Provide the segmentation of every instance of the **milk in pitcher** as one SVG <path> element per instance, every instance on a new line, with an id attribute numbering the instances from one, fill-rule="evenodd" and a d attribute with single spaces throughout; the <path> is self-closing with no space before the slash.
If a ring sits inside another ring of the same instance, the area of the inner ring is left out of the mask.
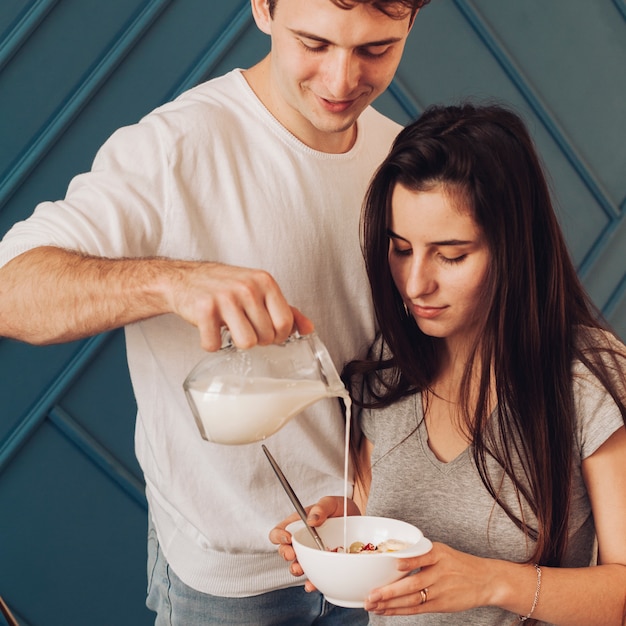
<path id="1" fill-rule="evenodd" d="M 195 406 L 195 415 L 198 425 L 206 439 L 213 442 L 225 444 L 244 444 L 262 440 L 278 431 L 285 423 L 308 406 L 321 399 L 329 396 L 328 389 L 322 381 L 302 379 L 282 379 L 258 377 L 246 379 L 243 384 L 240 378 L 226 375 L 213 377 L 209 386 L 201 390 L 192 387 L 188 389 Z"/>

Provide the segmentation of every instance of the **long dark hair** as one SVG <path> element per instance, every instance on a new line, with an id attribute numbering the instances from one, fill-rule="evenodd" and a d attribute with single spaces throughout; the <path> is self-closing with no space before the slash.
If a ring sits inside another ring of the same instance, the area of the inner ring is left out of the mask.
<path id="1" fill-rule="evenodd" d="M 624 348 L 604 333 L 591 330 L 606 328 L 582 286 L 572 262 L 552 204 L 549 188 L 530 135 L 517 113 L 497 104 L 479 106 L 468 103 L 459 106 L 431 107 L 399 134 L 390 152 L 374 176 L 364 202 L 362 221 L 362 243 L 381 339 L 365 358 L 348 364 L 342 374 L 357 407 L 386 407 L 406 395 L 429 389 L 439 373 L 441 340 L 423 334 L 407 311 L 392 278 L 388 261 L 389 242 L 387 231 L 393 189 L 397 183 L 413 191 L 425 191 L 439 185 L 463 199 L 487 240 L 492 259 L 484 289 L 484 310 L 479 337 L 465 369 L 461 390 L 464 426 L 470 436 L 476 465 L 486 488 L 508 515 L 536 544 L 533 560 L 548 565 L 560 565 L 566 548 L 569 510 L 573 436 L 575 414 L 572 387 L 572 365 L 575 358 L 583 362 L 608 390 L 617 403 L 626 422 Z M 499 498 L 497 482 L 488 475 L 487 459 L 494 458 L 513 481 L 519 498 L 529 504 L 537 519 L 536 528 Z M 497 422 L 490 418 L 489 399 L 494 380 L 498 405 Z M 470 400 L 470 380 L 480 380 L 479 394 Z M 521 464 L 522 476 L 516 475 L 513 468 Z"/>

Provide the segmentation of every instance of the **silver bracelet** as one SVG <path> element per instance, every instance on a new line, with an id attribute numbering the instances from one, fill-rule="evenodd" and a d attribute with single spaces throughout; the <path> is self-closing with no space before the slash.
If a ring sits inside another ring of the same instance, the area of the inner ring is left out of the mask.
<path id="1" fill-rule="evenodd" d="M 530 619 L 536 608 L 538 603 L 541 586 L 541 569 L 539 565 L 535 563 L 534 566 L 537 573 L 537 577 L 536 588 L 534 597 L 532 605 L 529 613 L 525 616 L 518 616 L 519 622 L 524 622 Z"/>

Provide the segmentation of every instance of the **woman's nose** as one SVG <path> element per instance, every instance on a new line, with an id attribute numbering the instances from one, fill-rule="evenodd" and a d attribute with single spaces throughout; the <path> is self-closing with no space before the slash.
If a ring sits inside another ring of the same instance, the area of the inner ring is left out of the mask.
<path id="1" fill-rule="evenodd" d="M 414 300 L 424 296 L 432 294 L 437 288 L 437 281 L 432 266 L 423 259 L 414 257 L 407 276 L 405 288 L 406 294 L 410 299 Z"/>

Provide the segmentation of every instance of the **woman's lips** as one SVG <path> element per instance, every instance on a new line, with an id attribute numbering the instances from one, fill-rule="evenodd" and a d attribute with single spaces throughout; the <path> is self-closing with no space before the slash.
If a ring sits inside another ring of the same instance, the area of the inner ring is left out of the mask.
<path id="1" fill-rule="evenodd" d="M 435 318 L 441 314 L 447 307 L 435 307 L 423 306 L 412 304 L 411 308 L 414 314 L 419 317 L 425 319 L 431 319 Z"/>

